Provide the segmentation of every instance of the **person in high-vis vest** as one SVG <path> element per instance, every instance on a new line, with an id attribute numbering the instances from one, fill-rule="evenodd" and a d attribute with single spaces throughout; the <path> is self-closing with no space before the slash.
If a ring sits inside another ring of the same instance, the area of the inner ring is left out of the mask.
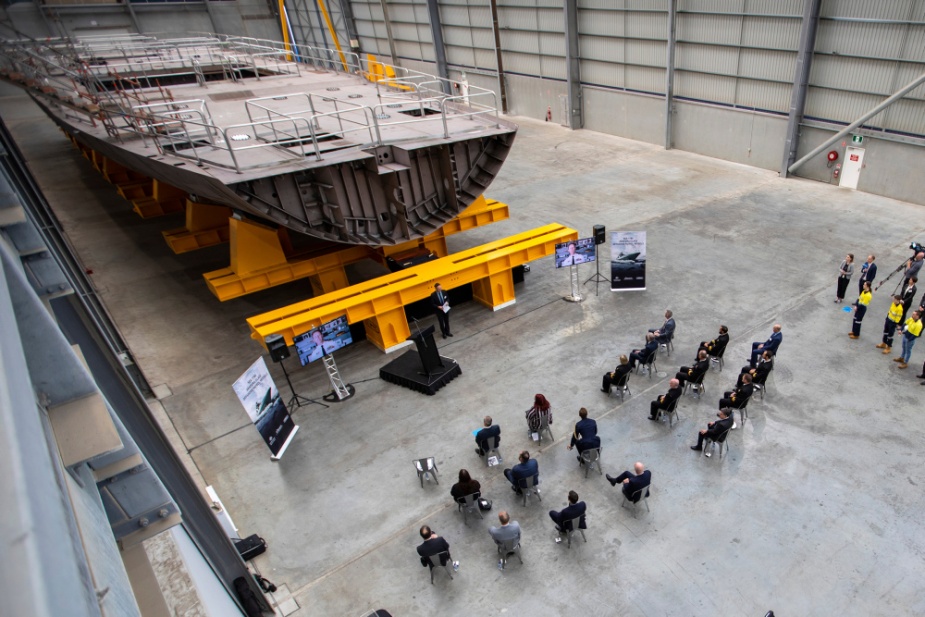
<path id="1" fill-rule="evenodd" d="M 857 300 L 854 304 L 855 308 L 855 315 L 851 332 L 848 336 L 853 339 L 858 339 L 861 331 L 861 324 L 871 299 L 872 295 L 869 281 L 863 284 L 862 290 Z"/>
<path id="2" fill-rule="evenodd" d="M 885 319 L 882 342 L 875 347 L 884 350 L 881 352 L 885 355 L 890 354 L 896 328 L 901 322 L 904 310 L 901 296 L 895 293 L 892 297 L 892 302 L 888 314 Z"/>
<path id="3" fill-rule="evenodd" d="M 916 341 L 922 333 L 923 325 L 921 321 L 921 316 L 920 311 L 916 310 L 912 312 L 911 317 L 907 319 L 902 329 L 903 336 L 902 343 L 902 351 L 901 356 L 893 359 L 900 364 L 898 368 L 903 369 L 908 368 L 908 362 L 911 356 L 912 349 Z"/>

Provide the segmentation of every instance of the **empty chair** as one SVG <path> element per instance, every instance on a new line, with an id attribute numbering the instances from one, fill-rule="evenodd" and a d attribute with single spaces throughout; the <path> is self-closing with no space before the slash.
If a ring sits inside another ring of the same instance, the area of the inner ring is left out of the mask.
<path id="1" fill-rule="evenodd" d="M 434 574 L 435 570 L 440 569 L 445 571 L 451 580 L 453 579 L 453 574 L 452 563 L 448 550 L 434 555 L 427 558 L 430 563 L 430 567 L 431 583 L 434 584 Z"/>
<path id="2" fill-rule="evenodd" d="M 572 541 L 572 534 L 576 533 L 580 533 L 585 543 L 587 542 L 584 530 L 579 527 L 581 516 L 563 522 L 562 527 L 562 533 L 566 534 L 567 546 L 570 549 Z"/>
<path id="3" fill-rule="evenodd" d="M 622 402 L 626 395 L 632 395 L 629 387 L 628 382 L 630 377 L 630 373 L 628 372 L 620 379 L 618 381 L 611 384 L 611 394 L 613 394 L 615 390 L 619 393 Z"/>
<path id="4" fill-rule="evenodd" d="M 621 492 L 624 498 L 621 507 L 625 508 L 627 503 L 631 504 L 633 508 L 634 519 L 636 517 L 638 509 L 638 503 L 641 501 L 645 503 L 648 512 L 650 512 L 648 501 L 650 494 L 650 489 L 651 485 L 647 485 L 646 487 L 639 489 L 633 493 L 632 498 L 627 498 L 626 494 Z"/>
<path id="5" fill-rule="evenodd" d="M 722 458 L 724 451 L 728 452 L 728 448 L 727 437 L 731 427 L 722 433 L 714 440 L 708 437 L 704 439 L 702 454 L 710 458 L 712 452 L 715 447 L 715 444 L 719 444 L 719 457 Z"/>
<path id="6" fill-rule="evenodd" d="M 538 486 L 538 473 L 525 478 L 521 478 L 518 482 L 518 486 L 523 496 L 523 505 L 527 506 L 527 499 L 529 495 L 534 494 L 540 502 L 542 499 Z"/>
<path id="7" fill-rule="evenodd" d="M 585 475 L 586 479 L 591 466 L 596 464 L 601 475 L 602 471 L 600 462 L 601 448 L 597 448 L 590 448 L 581 452 L 580 456 L 582 465 L 585 470 Z"/>
<path id="8" fill-rule="evenodd" d="M 458 505 L 458 510 L 462 511 L 464 515 L 464 524 L 468 524 L 467 520 L 469 514 L 477 514 L 481 520 L 483 517 L 479 504 L 480 493 L 474 493 L 472 494 L 463 496 L 461 501 L 457 501 Z"/>
<path id="9" fill-rule="evenodd" d="M 421 483 L 421 487 L 423 488 L 425 475 L 430 476 L 438 485 L 437 470 L 438 472 L 434 457 L 426 457 L 428 458 L 417 459 L 413 461 L 416 470 Z"/>
<path id="10" fill-rule="evenodd" d="M 673 425 L 673 415 L 675 420 L 677 417 L 677 409 L 680 399 L 679 398 L 672 401 L 672 402 L 667 409 L 663 409 L 659 408 L 656 414 L 656 419 L 658 420 L 662 419 L 663 416 L 667 416 L 669 422 L 669 426 L 672 427 Z"/>
<path id="11" fill-rule="evenodd" d="M 503 570 L 506 566 L 508 557 L 511 555 L 516 555 L 521 564 L 523 564 L 522 558 L 520 552 L 520 539 L 510 539 L 512 540 L 503 541 L 497 544 L 497 550 L 501 557 L 501 569 Z"/>

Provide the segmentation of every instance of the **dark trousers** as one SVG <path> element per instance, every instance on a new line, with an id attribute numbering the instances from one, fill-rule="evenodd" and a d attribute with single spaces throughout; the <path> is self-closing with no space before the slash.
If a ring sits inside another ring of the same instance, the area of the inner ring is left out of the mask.
<path id="1" fill-rule="evenodd" d="M 692 378 L 688 373 L 691 367 L 681 366 L 679 372 L 676 373 L 675 378 L 678 379 L 682 388 L 685 386 L 685 381 Z"/>
<path id="2" fill-rule="evenodd" d="M 632 352 L 629 357 L 630 365 L 633 368 L 635 368 L 637 362 L 644 362 L 645 358 L 645 350 L 641 350 Z"/>
<path id="3" fill-rule="evenodd" d="M 510 483 L 516 488 L 518 493 L 522 492 L 519 486 L 518 487 L 518 482 L 513 479 L 512 474 L 512 470 L 509 468 L 503 470 L 503 474 Z"/>
<path id="4" fill-rule="evenodd" d="M 441 332 L 444 337 L 450 334 L 449 314 L 445 312 L 441 309 L 435 311 Z"/>
<path id="5" fill-rule="evenodd" d="M 707 435 L 705 435 L 698 432 L 698 436 L 697 447 L 700 448 L 702 447 L 704 439 L 709 438 L 711 438 Z"/>
<path id="6" fill-rule="evenodd" d="M 882 342 L 889 347 L 893 346 L 894 335 L 898 324 L 894 322 L 888 318 L 885 318 L 883 335 Z"/>
<path id="7" fill-rule="evenodd" d="M 650 417 L 655 418 L 659 409 L 665 410 L 668 409 L 668 405 L 661 402 L 657 399 L 650 403 Z"/>
<path id="8" fill-rule="evenodd" d="M 723 397 L 719 401 L 718 409 L 731 408 L 735 407 L 735 403 L 730 397 L 735 392 L 731 391 L 725 391 Z"/>
<path id="9" fill-rule="evenodd" d="M 746 366 L 742 368 L 736 383 L 736 386 L 739 387 L 742 385 L 743 381 L 743 376 L 749 372 L 752 368 L 751 366 Z"/>
<path id="10" fill-rule="evenodd" d="M 853 322 L 852 331 L 855 336 L 859 336 L 861 329 L 861 324 L 866 313 L 867 306 L 859 303 L 856 307 L 855 313 L 855 317 Z"/>
<path id="11" fill-rule="evenodd" d="M 621 484 L 622 491 L 625 497 L 630 500 L 635 502 L 639 499 L 633 500 L 633 495 L 628 492 L 627 487 L 629 485 L 622 484 L 624 480 L 629 479 L 635 477 L 635 474 L 629 471 L 625 471 L 615 478 L 614 485 Z"/>
<path id="12" fill-rule="evenodd" d="M 837 280 L 837 290 L 836 297 L 843 300 L 850 278 L 841 276 L 839 276 Z"/>
<path id="13" fill-rule="evenodd" d="M 750 358 L 750 364 L 751 368 L 755 368 L 758 359 L 761 355 L 765 349 L 759 349 L 759 345 L 760 346 L 764 344 L 761 342 L 752 342 L 752 350 Z"/>

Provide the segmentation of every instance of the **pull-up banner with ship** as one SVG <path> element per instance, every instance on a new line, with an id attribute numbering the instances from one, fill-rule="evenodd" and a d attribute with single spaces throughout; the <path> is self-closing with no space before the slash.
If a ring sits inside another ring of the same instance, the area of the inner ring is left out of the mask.
<path id="1" fill-rule="evenodd" d="M 232 386 L 249 417 L 271 451 L 274 460 L 279 460 L 298 429 L 291 417 L 269 372 L 264 358 L 260 356 Z"/>

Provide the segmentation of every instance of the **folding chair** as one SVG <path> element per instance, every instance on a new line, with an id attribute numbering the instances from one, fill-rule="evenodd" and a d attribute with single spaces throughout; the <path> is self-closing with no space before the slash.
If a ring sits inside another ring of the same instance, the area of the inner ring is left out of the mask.
<path id="1" fill-rule="evenodd" d="M 424 488 L 424 479 L 425 475 L 429 475 L 438 485 L 439 483 L 437 476 L 437 468 L 434 457 L 428 457 L 426 458 L 418 459 L 413 461 L 416 470 L 421 483 L 421 487 Z"/>
<path id="2" fill-rule="evenodd" d="M 603 474 L 600 463 L 601 447 L 593 448 L 582 451 L 580 457 L 582 465 L 585 469 L 585 477 L 588 478 L 588 473 L 592 465 L 596 464 L 601 475 Z"/>

